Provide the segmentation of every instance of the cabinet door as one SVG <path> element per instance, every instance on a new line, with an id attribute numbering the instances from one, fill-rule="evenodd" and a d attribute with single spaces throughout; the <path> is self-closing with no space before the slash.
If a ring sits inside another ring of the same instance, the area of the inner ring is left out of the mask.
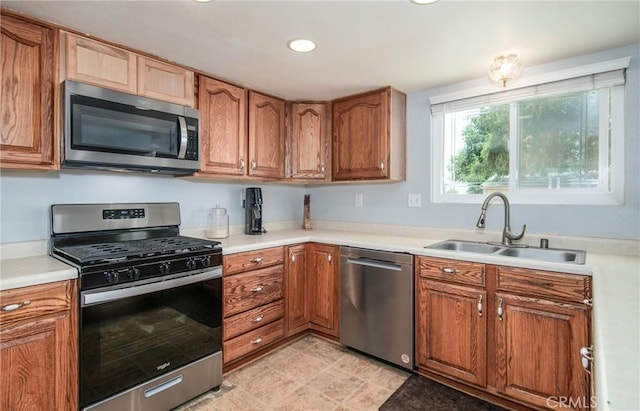
<path id="1" fill-rule="evenodd" d="M 418 282 L 417 345 L 417 354 L 419 365 L 437 373 L 484 387 L 486 386 L 486 333 L 487 325 L 485 309 L 486 305 L 486 294 L 485 290 L 432 281 L 420 278 Z"/>
<path id="2" fill-rule="evenodd" d="M 66 281 L 0 292 L 0 303 L 3 307 L 25 301 L 31 302 L 11 311 L 3 310 L 0 327 L 0 364 L 2 364 L 2 378 L 0 378 L 0 410 L 76 410 L 78 401 L 77 348 L 76 292 L 75 281 Z"/>
<path id="3" fill-rule="evenodd" d="M 201 172 L 210 173 L 241 176 L 246 175 L 247 136 L 246 129 L 247 93 L 245 89 L 216 80 L 202 76 L 200 76 L 199 105 L 201 116 L 202 153 Z"/>
<path id="4" fill-rule="evenodd" d="M 56 31 L 6 15 L 1 15 L 1 23 L 2 29 L 0 50 L 2 62 L 0 66 L 0 166 L 10 168 L 35 168 L 58 169 L 58 147 L 54 124 L 54 91 L 57 66 L 55 57 Z"/>
<path id="5" fill-rule="evenodd" d="M 320 103 L 309 104 L 305 103 L 293 103 L 291 107 L 291 120 L 290 143 L 288 149 L 288 155 L 290 167 L 290 177 L 300 179 L 314 179 L 325 180 L 328 175 L 328 164 L 329 150 L 327 113 L 326 104 Z"/>
<path id="6" fill-rule="evenodd" d="M 575 304 L 568 304 L 518 296 L 502 293 L 496 293 L 497 310 L 496 331 L 497 379 L 496 384 L 498 392 L 543 408 L 549 407 L 556 408 L 573 404 L 574 409 L 588 409 L 590 404 L 588 374 L 582 369 L 580 349 L 588 345 L 588 322 L 587 307 Z M 552 399 L 569 398 L 563 404 L 556 404 Z"/>
<path id="7" fill-rule="evenodd" d="M 110 46 L 100 42 L 68 33 L 63 33 L 62 37 L 64 46 L 66 78 L 133 94 L 137 94 L 137 69 L 136 54 L 116 47 Z"/>
<path id="8" fill-rule="evenodd" d="M 162 62 L 141 56 L 138 56 L 137 61 L 138 91 L 139 95 L 170 102 L 191 107 L 194 107 L 194 72 Z"/>
<path id="9" fill-rule="evenodd" d="M 249 176 L 272 178 L 285 178 L 285 101 L 251 91 L 249 91 L 249 155 L 250 163 Z"/>
<path id="10" fill-rule="evenodd" d="M 337 337 L 339 332 L 339 260 L 339 248 L 336 246 L 321 244 L 311 244 L 311 249 L 309 271 L 310 279 L 309 283 L 310 307 L 310 314 L 311 328 Z"/>
<path id="11" fill-rule="evenodd" d="M 333 105 L 333 153 L 332 160 L 334 180 L 371 179 L 381 179 L 386 178 L 389 164 L 389 99 L 390 89 L 383 90 L 336 101 Z"/>
<path id="12" fill-rule="evenodd" d="M 307 254 L 307 244 L 288 247 L 287 254 L 288 259 L 285 270 L 285 298 L 286 312 L 285 316 L 286 324 L 286 336 L 292 335 L 307 329 L 309 325 L 309 310 L 307 294 L 308 290 L 307 281 L 307 265 L 308 261 Z"/>

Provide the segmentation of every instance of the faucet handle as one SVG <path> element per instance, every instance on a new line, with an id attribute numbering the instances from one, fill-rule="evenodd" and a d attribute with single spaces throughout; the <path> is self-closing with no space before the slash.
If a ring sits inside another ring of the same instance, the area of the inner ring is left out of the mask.
<path id="1" fill-rule="evenodd" d="M 520 240 L 524 236 L 526 229 L 526 223 L 525 225 L 524 223 L 522 232 L 518 234 L 514 233 L 509 230 L 508 229 L 505 233 L 505 236 L 511 240 Z"/>

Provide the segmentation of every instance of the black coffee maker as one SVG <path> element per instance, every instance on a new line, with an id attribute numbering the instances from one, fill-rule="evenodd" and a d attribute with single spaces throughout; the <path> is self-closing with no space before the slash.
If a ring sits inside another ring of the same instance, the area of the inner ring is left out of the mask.
<path id="1" fill-rule="evenodd" d="M 245 234 L 252 235 L 259 235 L 265 232 L 262 225 L 262 202 L 263 204 L 261 189 L 256 187 L 246 188 L 244 207 L 245 209 Z"/>

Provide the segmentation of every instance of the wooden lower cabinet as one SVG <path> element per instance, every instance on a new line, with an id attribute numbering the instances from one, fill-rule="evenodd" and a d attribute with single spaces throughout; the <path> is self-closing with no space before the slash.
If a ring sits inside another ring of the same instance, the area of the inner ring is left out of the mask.
<path id="1" fill-rule="evenodd" d="M 230 255 L 224 257 L 223 290 L 223 361 L 225 366 L 249 354 L 259 351 L 284 337 L 285 330 L 284 317 L 284 287 L 283 246 L 268 249 Z"/>
<path id="2" fill-rule="evenodd" d="M 286 323 L 286 336 L 293 335 L 308 329 L 310 324 L 310 311 L 308 294 L 309 290 L 308 262 L 309 248 L 307 244 L 299 244 L 301 245 L 289 246 L 286 250 L 287 262 L 285 266 L 285 285 Z"/>
<path id="3" fill-rule="evenodd" d="M 482 387 L 486 387 L 486 340 L 487 318 L 482 311 L 486 295 L 484 290 L 437 282 L 421 278 L 418 282 L 418 327 L 417 331 L 418 345 L 418 361 L 420 365 L 430 369 Z"/>
<path id="4" fill-rule="evenodd" d="M 580 349 L 589 345 L 587 308 L 584 306 L 501 293 L 496 293 L 497 303 L 503 315 L 498 315 L 496 340 L 497 374 L 496 385 L 497 391 L 510 397 L 540 407 L 560 408 L 569 402 L 563 399 L 569 398 L 577 406 L 573 409 L 587 409 L 590 403 L 589 390 L 589 376 L 584 370 L 581 363 Z"/>
<path id="5" fill-rule="evenodd" d="M 310 249 L 308 270 L 309 280 L 308 288 L 309 292 L 310 315 L 311 329 L 336 337 L 339 336 L 339 259 L 340 254 L 339 246 L 315 243 L 308 244 Z"/>
<path id="6" fill-rule="evenodd" d="M 419 372 L 436 377 L 441 376 L 457 384 L 462 383 L 477 395 L 482 394 L 494 401 L 507 401 L 538 409 L 565 409 L 588 410 L 591 405 L 590 375 L 582 366 L 581 348 L 590 346 L 590 305 L 584 302 L 591 300 L 591 277 L 585 276 L 519 268 L 477 264 L 471 268 L 468 262 L 419 257 L 416 266 L 417 287 L 416 346 Z"/>
<path id="7" fill-rule="evenodd" d="M 0 367 L 2 374 L 0 381 L 0 410 L 78 410 L 78 370 L 77 329 L 76 284 L 75 280 L 71 280 L 4 291 L 0 293 Z"/>

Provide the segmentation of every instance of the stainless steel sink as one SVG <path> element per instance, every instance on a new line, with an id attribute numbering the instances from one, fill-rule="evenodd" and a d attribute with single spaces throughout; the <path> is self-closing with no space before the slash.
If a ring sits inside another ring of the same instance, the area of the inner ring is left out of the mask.
<path id="1" fill-rule="evenodd" d="M 484 254 L 492 254 L 502 256 L 528 259 L 551 262 L 555 262 L 579 264 L 585 264 L 586 252 L 582 250 L 557 249 L 524 247 L 502 246 L 494 244 L 460 240 L 447 240 L 425 247 L 431 249 Z"/>
<path id="2" fill-rule="evenodd" d="M 457 240 L 447 240 L 442 242 L 434 244 L 425 248 L 455 251 L 477 253 L 487 254 L 491 254 L 502 249 L 502 247 L 485 243 L 467 241 Z"/>
<path id="3" fill-rule="evenodd" d="M 546 249 L 544 248 L 504 248 L 497 252 L 497 255 L 538 260 L 553 262 L 559 262 L 581 264 L 585 264 L 586 252 L 581 250 Z"/>

